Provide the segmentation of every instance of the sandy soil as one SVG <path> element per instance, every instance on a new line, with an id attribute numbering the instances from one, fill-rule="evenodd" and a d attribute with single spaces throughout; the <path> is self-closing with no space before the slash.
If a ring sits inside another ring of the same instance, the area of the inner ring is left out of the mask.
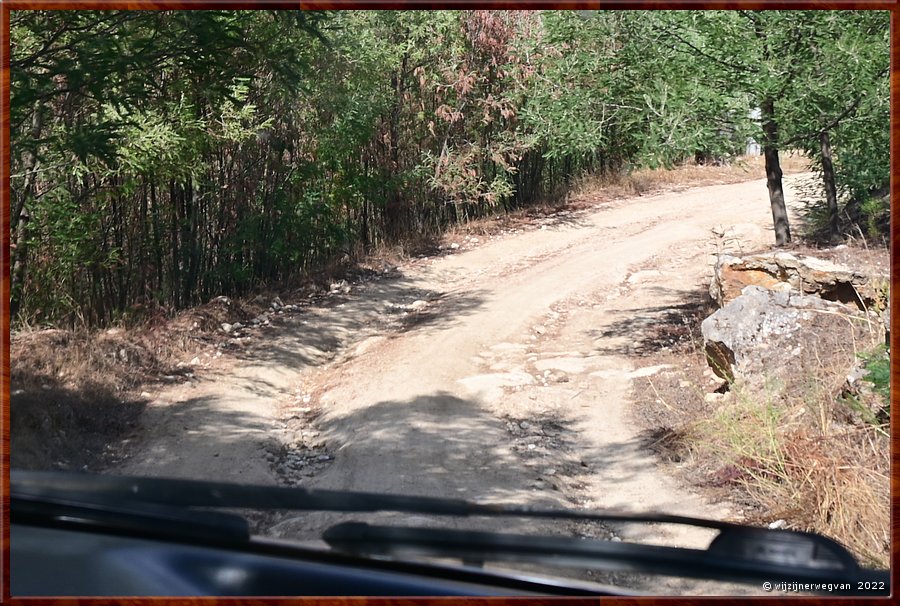
<path id="1" fill-rule="evenodd" d="M 235 363 L 213 364 L 194 381 L 157 392 L 142 418 L 141 439 L 126 446 L 127 457 L 114 473 L 305 485 L 309 487 L 466 498 L 478 501 L 659 512 L 735 520 L 727 505 L 708 503 L 668 477 L 642 442 L 629 415 L 631 380 L 663 369 L 641 366 L 640 353 L 667 345 L 649 337 L 654 322 L 693 302 L 707 283 L 716 251 L 748 251 L 768 246 L 774 239 L 765 181 L 759 180 L 604 203 L 583 211 L 560 211 L 533 228 L 465 242 L 442 256 L 418 259 L 377 280 L 352 285 L 352 289 L 251 333 Z M 703 548 L 712 536 L 705 530 L 671 526 L 565 527 L 522 521 L 473 520 L 445 521 L 405 517 L 404 523 L 444 524 L 488 529 L 620 537 L 624 540 Z M 274 536 L 311 541 L 341 516 L 319 514 L 268 518 L 261 529 Z M 650 593 L 729 593 L 747 590 L 695 582 L 581 574 L 585 578 L 626 583 Z M 801 175 L 785 178 L 788 198 Z"/>

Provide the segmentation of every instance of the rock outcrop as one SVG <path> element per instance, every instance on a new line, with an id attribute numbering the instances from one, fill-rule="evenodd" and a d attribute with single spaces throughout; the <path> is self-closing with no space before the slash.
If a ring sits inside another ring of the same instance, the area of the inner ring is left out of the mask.
<path id="1" fill-rule="evenodd" d="M 723 379 L 762 387 L 771 382 L 787 383 L 795 377 L 803 377 L 805 365 L 815 364 L 823 352 L 844 351 L 851 361 L 854 355 L 852 343 L 872 337 L 874 321 L 864 313 L 818 297 L 785 290 L 773 290 L 757 285 L 744 286 L 741 296 L 734 298 L 702 322 L 701 327 L 708 361 L 714 372 Z"/>
<path id="2" fill-rule="evenodd" d="M 796 255 L 780 251 L 776 252 L 738 257 L 723 255 L 718 258 L 710 288 L 710 296 L 721 306 L 740 296 L 746 286 L 758 286 L 777 292 L 796 291 L 803 294 L 814 294 L 824 299 L 854 306 L 861 310 L 883 307 L 888 277 L 877 275 L 867 275 L 846 266 L 813 257 Z"/>

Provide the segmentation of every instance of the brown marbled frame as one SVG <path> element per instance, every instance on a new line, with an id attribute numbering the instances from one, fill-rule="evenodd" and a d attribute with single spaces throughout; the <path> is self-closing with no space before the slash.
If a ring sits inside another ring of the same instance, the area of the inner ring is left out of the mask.
<path id="1" fill-rule="evenodd" d="M 900 26 L 900 0 L 813 0 L 801 1 L 779 0 L 674 0 L 606 0 L 602 1 L 484 0 L 346 0 L 287 2 L 280 0 L 259 0 L 252 2 L 237 0 L 126 1 L 78 0 L 0 0 L 0 170 L 0 266 L 0 325 L 2 329 L 0 344 L 0 463 L 2 470 L 0 485 L 2 533 L 0 543 L 0 603 L 35 604 L 51 603 L 73 605 L 150 604 L 269 604 L 308 603 L 320 606 L 441 604 L 460 603 L 472 606 L 534 603 L 539 605 L 563 603 L 596 604 L 669 604 L 675 601 L 702 604 L 731 604 L 736 598 L 527 598 L 278 598 L 54 598 L 11 598 L 9 594 L 8 544 L 9 540 L 9 481 L 10 317 L 9 313 L 10 177 L 10 113 L 9 61 L 10 41 L 9 14 L 11 10 L 36 9 L 56 10 L 67 9 L 97 10 L 104 9 L 250 9 L 254 8 L 313 9 L 430 9 L 473 8 L 592 9 L 605 8 L 628 9 L 817 9 L 821 10 L 874 9 L 891 10 L 891 188 L 892 216 L 900 191 L 900 181 L 897 177 L 900 154 L 900 112 L 898 102 L 900 90 L 900 49 L 898 30 Z M 891 450 L 892 572 L 897 553 L 898 528 L 894 521 L 900 493 L 900 439 L 897 432 L 899 420 L 897 390 L 893 388 L 900 379 L 900 372 L 891 359 Z M 891 308 L 897 310 L 900 297 L 894 269 L 900 237 L 900 227 L 891 220 Z M 808 605 L 858 603 L 889 603 L 890 598 L 817 598 L 796 598 Z M 891 348 L 895 351 L 900 341 L 895 314 L 891 314 Z M 784 599 L 759 597 L 739 600 L 759 604 L 779 602 Z M 896 587 L 897 577 L 892 574 L 892 586 Z"/>

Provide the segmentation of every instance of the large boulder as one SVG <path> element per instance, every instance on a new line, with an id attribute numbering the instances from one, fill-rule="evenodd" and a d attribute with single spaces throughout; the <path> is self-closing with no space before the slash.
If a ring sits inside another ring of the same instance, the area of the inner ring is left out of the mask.
<path id="1" fill-rule="evenodd" d="M 803 370 L 809 365 L 836 362 L 840 365 L 852 363 L 857 347 L 878 339 L 877 321 L 864 313 L 818 297 L 789 291 L 772 290 L 758 285 L 745 286 L 741 295 L 731 300 L 701 323 L 701 329 L 708 362 L 717 375 L 729 381 L 762 387 L 776 383 L 785 384 L 812 374 Z"/>
<path id="2" fill-rule="evenodd" d="M 887 276 L 869 275 L 840 264 L 810 256 L 795 255 L 787 252 L 775 252 L 738 257 L 723 255 L 718 258 L 710 288 L 710 296 L 721 306 L 740 296 L 746 286 L 753 285 L 780 292 L 794 291 L 805 294 L 815 294 L 824 299 L 851 305 L 859 309 L 876 308 L 885 304 L 884 297 Z"/>

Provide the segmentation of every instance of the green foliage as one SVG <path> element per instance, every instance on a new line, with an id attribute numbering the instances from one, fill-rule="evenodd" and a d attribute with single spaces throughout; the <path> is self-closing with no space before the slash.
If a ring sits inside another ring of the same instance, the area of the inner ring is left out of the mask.
<path id="1" fill-rule="evenodd" d="M 856 388 L 841 395 L 839 401 L 849 408 L 864 422 L 875 427 L 879 431 L 884 433 L 883 427 L 888 423 L 890 412 L 890 357 L 886 346 L 880 346 L 870 350 L 861 352 L 858 356 L 862 362 L 864 373 Z M 860 384 L 867 387 L 860 388 Z"/>
<path id="2" fill-rule="evenodd" d="M 860 354 L 860 358 L 864 361 L 864 368 L 867 372 L 863 380 L 871 384 L 876 392 L 882 397 L 885 404 L 889 406 L 890 400 L 890 357 L 886 347 L 882 346 L 871 351 Z"/>
<path id="3" fill-rule="evenodd" d="M 865 225 L 867 234 L 870 238 L 877 239 L 885 235 L 889 232 L 891 211 L 890 198 L 888 195 L 883 197 L 873 197 L 865 200 L 859 205 L 861 223 Z"/>
<path id="4" fill-rule="evenodd" d="M 762 95 L 778 93 L 785 135 L 800 139 L 859 98 L 853 110 L 835 123 L 832 136 L 841 188 L 849 200 L 868 200 L 886 180 L 888 87 L 881 75 L 887 47 L 882 13 L 784 12 L 595 12 L 587 19 L 572 11 L 28 11 L 11 11 L 12 309 L 36 321 L 104 323 L 138 302 L 179 308 L 221 294 L 237 294 L 269 281 L 285 280 L 375 245 L 434 234 L 450 224 L 526 204 L 562 190 L 579 174 L 641 166 L 669 166 L 703 155 L 726 157 L 739 151 L 759 126 L 747 117 Z M 877 218 L 882 209 L 867 201 L 858 212 Z"/>

